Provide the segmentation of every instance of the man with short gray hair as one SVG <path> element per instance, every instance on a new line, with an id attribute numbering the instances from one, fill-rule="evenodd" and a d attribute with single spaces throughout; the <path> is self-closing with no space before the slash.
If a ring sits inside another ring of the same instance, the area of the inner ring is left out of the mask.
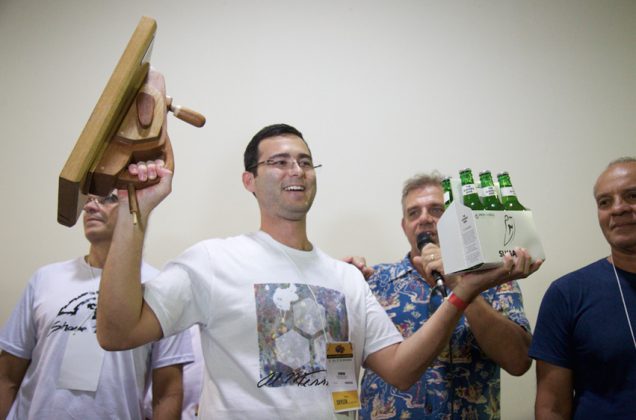
<path id="1" fill-rule="evenodd" d="M 367 370 L 363 376 L 361 395 L 362 402 L 361 419 L 387 418 L 415 418 L 419 419 L 460 418 L 500 418 L 500 366 L 513 375 L 521 375 L 529 369 L 531 361 L 526 353 L 531 339 L 529 322 L 524 314 L 521 291 L 514 280 L 484 291 L 472 300 L 457 323 L 448 345 L 414 385 L 407 390 L 401 391 L 385 382 L 375 373 Z M 402 193 L 402 227 L 411 249 L 403 260 L 392 264 L 381 264 L 374 267 L 375 272 L 368 280 L 370 288 L 404 337 L 408 337 L 428 321 L 441 303 L 447 289 L 437 287 L 432 272 L 445 273 L 438 244 L 437 223 L 444 212 L 444 202 L 440 173 L 415 175 L 406 181 Z M 432 241 L 420 251 L 416 238 L 423 232 L 428 233 Z M 452 289 L 461 281 L 455 276 L 446 276 L 446 287 Z"/>

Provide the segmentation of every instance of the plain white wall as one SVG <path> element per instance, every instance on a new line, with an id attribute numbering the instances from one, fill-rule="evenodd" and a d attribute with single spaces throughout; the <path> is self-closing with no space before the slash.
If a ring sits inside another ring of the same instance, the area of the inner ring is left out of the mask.
<path id="1" fill-rule="evenodd" d="M 455 176 L 460 168 L 508 170 L 522 202 L 533 209 L 548 259 L 542 270 L 522 282 L 528 318 L 534 326 L 541 297 L 552 279 L 609 253 L 598 228 L 591 191 L 594 180 L 610 159 L 634 153 L 636 94 L 636 2 L 630 1 L 334 1 L 234 1 L 206 0 L 181 2 L 65 0 L 54 1 L 0 0 L 0 120 L 2 129 L 1 178 L 3 237 L 0 253 L 5 274 L 0 284 L 0 322 L 5 322 L 33 271 L 44 264 L 81 255 L 88 249 L 79 226 L 69 229 L 56 223 L 57 177 L 141 15 L 157 18 L 158 30 L 151 63 L 166 76 L 168 95 L 208 116 L 207 126 L 199 130 L 170 117 L 170 129 L 177 165 L 173 194 L 153 216 L 145 257 L 158 267 L 197 240 L 207 237 L 232 235 L 259 228 L 255 199 L 241 187 L 243 147 L 256 131 L 269 123 L 288 122 L 304 132 L 320 168 L 318 196 L 309 218 L 310 238 L 333 257 L 359 253 L 374 263 L 398 260 L 409 250 L 400 228 L 400 191 L 403 181 L 414 173 L 436 169 Z M 531 419 L 535 382 L 533 369 L 519 379 L 503 374 L 503 418 Z"/>

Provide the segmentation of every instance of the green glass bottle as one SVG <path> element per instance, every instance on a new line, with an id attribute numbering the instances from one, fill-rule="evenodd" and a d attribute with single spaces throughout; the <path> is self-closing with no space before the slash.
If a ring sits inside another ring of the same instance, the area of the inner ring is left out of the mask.
<path id="1" fill-rule="evenodd" d="M 452 177 L 448 176 L 444 178 L 443 179 L 441 183 L 443 191 L 444 197 L 444 205 L 447 209 L 452 202 L 453 200 L 453 195 L 451 185 L 451 178 Z"/>
<path id="2" fill-rule="evenodd" d="M 505 210 L 519 211 L 520 210 L 527 210 L 518 200 L 510 179 L 508 172 L 502 172 L 497 175 L 501 196 L 501 200 Z"/>
<path id="3" fill-rule="evenodd" d="M 460 171 L 460 176 L 462 188 L 462 193 L 463 201 L 464 205 L 474 210 L 484 210 L 484 207 L 479 198 L 478 192 L 476 186 L 475 188 L 472 172 L 470 168 L 466 168 Z"/>
<path id="4" fill-rule="evenodd" d="M 504 210 L 504 206 L 502 204 L 499 200 L 497 196 L 493 181 L 491 172 L 489 170 L 485 170 L 480 172 L 479 176 L 481 185 L 482 195 L 482 200 L 485 210 L 499 211 Z"/>

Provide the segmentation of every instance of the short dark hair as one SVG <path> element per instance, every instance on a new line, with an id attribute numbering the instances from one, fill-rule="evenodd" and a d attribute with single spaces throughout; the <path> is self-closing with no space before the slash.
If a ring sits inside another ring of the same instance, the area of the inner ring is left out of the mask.
<path id="1" fill-rule="evenodd" d="M 255 177 L 257 173 L 258 155 L 258 149 L 260 142 L 268 138 L 283 135 L 293 135 L 299 137 L 307 146 L 309 148 L 301 132 L 295 128 L 287 124 L 280 123 L 267 126 L 263 128 L 258 132 L 257 132 L 248 144 L 244 153 L 244 165 L 245 171 L 251 171 Z"/>

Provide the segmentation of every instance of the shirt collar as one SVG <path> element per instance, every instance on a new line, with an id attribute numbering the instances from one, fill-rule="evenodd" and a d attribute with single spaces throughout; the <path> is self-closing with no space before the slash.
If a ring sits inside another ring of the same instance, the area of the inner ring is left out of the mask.
<path id="1" fill-rule="evenodd" d="M 412 264 L 410 257 L 410 251 L 406 255 L 398 264 L 397 271 L 396 269 L 394 275 L 391 281 L 396 280 L 403 277 L 411 276 L 415 276 L 415 278 L 422 281 L 426 284 L 426 282 Z"/>

